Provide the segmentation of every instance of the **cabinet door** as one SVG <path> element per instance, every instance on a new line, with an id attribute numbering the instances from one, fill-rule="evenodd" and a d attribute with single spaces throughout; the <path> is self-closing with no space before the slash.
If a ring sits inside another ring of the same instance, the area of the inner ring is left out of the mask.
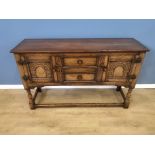
<path id="1" fill-rule="evenodd" d="M 125 82 L 129 79 L 128 78 L 131 74 L 133 67 L 133 65 L 132 61 L 134 57 L 133 55 L 112 55 L 110 56 L 109 56 L 108 60 L 106 73 L 105 80 L 107 82 Z"/>
<path id="2" fill-rule="evenodd" d="M 33 55 L 27 55 L 23 57 L 21 57 L 22 60 L 23 58 L 25 62 L 23 66 L 24 66 L 25 73 L 27 74 L 25 78 L 26 78 L 30 81 L 28 82 L 35 83 L 48 83 L 53 82 L 54 78 L 53 77 L 51 58 L 49 55 L 38 55 L 40 54 L 36 55 L 35 54 Z"/>

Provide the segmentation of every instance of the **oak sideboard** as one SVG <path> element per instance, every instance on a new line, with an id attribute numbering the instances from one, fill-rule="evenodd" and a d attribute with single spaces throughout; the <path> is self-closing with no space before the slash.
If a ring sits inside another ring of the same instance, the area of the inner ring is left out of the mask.
<path id="1" fill-rule="evenodd" d="M 123 103 L 118 104 L 114 103 L 109 104 L 103 103 L 91 103 L 60 105 L 61 106 L 122 106 L 125 108 L 129 108 L 130 99 L 132 90 L 135 88 L 136 81 L 141 68 L 144 57 L 147 51 L 150 51 L 146 47 L 136 40 L 132 38 L 100 38 L 78 39 L 72 38 L 74 39 L 25 39 L 14 48 L 11 52 L 14 53 L 15 58 L 20 74 L 22 82 L 26 91 L 28 95 L 29 103 L 31 109 L 35 109 L 39 105 L 35 104 L 35 99 L 38 93 L 42 91 L 41 88 L 44 86 L 57 86 L 84 85 L 113 85 L 117 87 L 116 90 L 120 92 L 123 98 Z M 127 94 L 124 94 L 122 87 L 128 88 Z M 31 89 L 33 89 L 36 88 L 34 95 L 32 95 Z"/>

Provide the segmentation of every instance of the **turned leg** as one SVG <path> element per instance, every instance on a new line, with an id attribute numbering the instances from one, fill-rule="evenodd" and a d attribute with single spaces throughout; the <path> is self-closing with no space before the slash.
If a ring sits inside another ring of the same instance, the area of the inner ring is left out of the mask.
<path id="1" fill-rule="evenodd" d="M 38 92 L 42 92 L 41 87 L 37 87 L 38 91 Z"/>
<path id="2" fill-rule="evenodd" d="M 124 108 L 128 108 L 130 103 L 131 93 L 133 89 L 131 88 L 129 88 L 127 94 L 125 98 L 124 104 Z"/>
<path id="3" fill-rule="evenodd" d="M 121 86 L 117 86 L 116 91 L 120 91 L 121 90 Z"/>
<path id="4" fill-rule="evenodd" d="M 31 91 L 30 89 L 26 89 L 28 95 L 29 101 L 30 110 L 31 109 L 35 109 L 35 104 L 32 96 Z"/>

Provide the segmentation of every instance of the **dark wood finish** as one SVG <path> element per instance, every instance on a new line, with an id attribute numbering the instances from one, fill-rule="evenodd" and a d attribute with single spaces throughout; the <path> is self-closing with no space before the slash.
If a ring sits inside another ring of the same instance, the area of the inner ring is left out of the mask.
<path id="1" fill-rule="evenodd" d="M 116 91 L 121 91 L 121 86 L 117 86 Z"/>
<path id="2" fill-rule="evenodd" d="M 41 93 L 41 87 L 45 86 L 60 85 L 113 85 L 118 86 L 116 90 L 120 92 L 124 100 L 123 108 L 128 108 L 130 103 L 131 93 L 135 86 L 136 82 L 145 54 L 149 50 L 140 43 L 134 39 L 130 38 L 108 39 L 100 39 L 26 39 L 23 41 L 12 50 L 15 56 L 16 61 L 21 77 L 24 87 L 28 95 L 30 108 L 32 109 L 36 108 L 35 99 L 39 91 Z M 81 104 L 88 106 L 105 106 L 105 104 L 99 104 Z M 121 85 L 129 89 L 126 95 L 123 92 Z M 30 89 L 37 88 L 33 97 Z M 75 104 L 75 106 L 80 106 L 79 104 Z M 69 106 L 68 104 L 63 106 Z"/>
<path id="3" fill-rule="evenodd" d="M 77 39 L 71 38 L 73 39 L 26 39 L 24 40 L 11 51 L 17 53 L 25 52 L 23 53 L 31 52 L 31 53 L 40 51 L 43 52 L 51 52 L 51 51 L 60 53 L 63 52 L 100 52 L 107 51 L 111 52 L 116 51 L 114 52 L 127 51 L 131 52 L 140 51 L 147 51 L 149 50 L 136 40 L 132 38 L 95 38 L 89 39 L 91 38 L 83 39 Z"/>

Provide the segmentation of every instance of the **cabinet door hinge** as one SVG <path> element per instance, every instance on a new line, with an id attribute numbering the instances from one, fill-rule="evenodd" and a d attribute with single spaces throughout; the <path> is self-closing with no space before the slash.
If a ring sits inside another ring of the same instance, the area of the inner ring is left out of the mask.
<path id="1" fill-rule="evenodd" d="M 18 64 L 22 65 L 27 64 L 29 63 L 25 60 L 20 59 L 18 62 Z"/>
<path id="2" fill-rule="evenodd" d="M 136 63 L 141 63 L 142 61 L 143 60 L 139 57 L 132 60 L 134 61 L 131 62 Z"/>
<path id="3" fill-rule="evenodd" d="M 27 75 L 24 75 L 23 78 L 23 80 L 27 81 L 29 78 Z"/>

